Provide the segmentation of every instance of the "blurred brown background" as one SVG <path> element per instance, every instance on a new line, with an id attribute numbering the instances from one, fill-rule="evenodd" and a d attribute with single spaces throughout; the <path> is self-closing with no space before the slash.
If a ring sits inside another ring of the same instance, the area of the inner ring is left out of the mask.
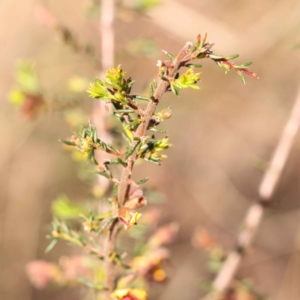
<path id="1" fill-rule="evenodd" d="M 138 38 L 154 39 L 158 48 L 176 53 L 186 41 L 194 40 L 197 34 L 208 32 L 208 40 L 215 43 L 215 52 L 226 55 L 241 54 L 240 62 L 254 60 L 252 69 L 260 75 L 260 81 L 248 78 L 245 87 L 233 72 L 225 76 L 220 68 L 209 61 L 203 61 L 201 91 L 183 92 L 179 99 L 170 94 L 165 97 L 161 107 L 173 106 L 173 118 L 162 127 L 169 129 L 170 140 L 176 145 L 168 153 L 168 158 L 161 168 L 147 163 L 138 173 L 150 175 L 150 183 L 168 196 L 164 205 L 164 220 L 177 220 L 181 229 L 172 249 L 173 278 L 159 291 L 156 300 L 182 300 L 197 299 L 201 296 L 200 280 L 207 277 L 204 266 L 206 257 L 200 250 L 192 249 L 191 238 L 195 227 L 205 227 L 229 249 L 233 244 L 241 221 L 250 203 L 255 200 L 263 171 L 258 166 L 269 159 L 287 120 L 298 90 L 300 74 L 300 2 L 296 0 L 251 0 L 201 0 L 165 1 L 146 15 L 137 15 L 131 20 L 116 20 L 116 63 L 121 63 L 125 71 L 137 80 L 137 86 L 141 91 L 156 74 L 156 60 L 165 56 L 160 51 L 154 58 L 132 57 L 123 51 L 131 40 Z M 57 142 L 59 138 L 68 136 L 70 131 L 58 115 L 47 116 L 34 122 L 26 122 L 7 101 L 7 94 L 14 81 L 14 65 L 18 58 L 31 58 L 37 61 L 37 68 L 43 87 L 48 91 L 64 92 L 66 79 L 73 74 L 92 78 L 98 73 L 87 60 L 56 41 L 51 31 L 37 23 L 34 12 L 39 4 L 45 5 L 65 24 L 78 33 L 79 40 L 89 41 L 100 50 L 98 21 L 86 21 L 83 12 L 88 4 L 87 0 L 70 1 L 0 0 L 0 135 L 1 139 L 0 156 L 0 300 L 81 299 L 77 291 L 36 291 L 29 285 L 23 266 L 32 259 L 45 259 L 53 261 L 68 249 L 60 246 L 45 256 L 44 250 L 48 242 L 45 238 L 51 221 L 50 204 L 57 194 L 64 192 L 72 199 L 79 200 L 87 194 L 86 186 L 78 180 L 74 163 Z M 300 195 L 300 137 L 298 136 L 282 178 L 253 246 L 239 271 L 238 276 L 253 278 L 259 290 L 277 300 L 300 300 L 300 259 L 299 255 Z"/>

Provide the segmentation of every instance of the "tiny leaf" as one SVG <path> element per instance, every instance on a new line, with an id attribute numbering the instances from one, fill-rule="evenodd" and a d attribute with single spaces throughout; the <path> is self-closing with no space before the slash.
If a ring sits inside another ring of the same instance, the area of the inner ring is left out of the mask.
<path id="1" fill-rule="evenodd" d="M 138 185 L 142 184 L 148 181 L 150 179 L 147 177 L 137 182 Z"/>
<path id="2" fill-rule="evenodd" d="M 45 253 L 47 253 L 53 249 L 57 243 L 58 241 L 59 240 L 55 239 L 54 240 L 53 239 L 47 247 L 45 251 Z"/>

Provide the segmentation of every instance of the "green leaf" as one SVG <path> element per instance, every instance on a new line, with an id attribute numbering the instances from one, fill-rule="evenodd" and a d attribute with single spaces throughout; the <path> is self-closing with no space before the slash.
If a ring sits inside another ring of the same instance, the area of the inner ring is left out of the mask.
<path id="1" fill-rule="evenodd" d="M 107 289 L 102 285 L 94 282 L 92 282 L 90 281 L 85 278 L 77 278 L 76 280 L 80 283 L 89 288 L 93 289 L 97 291 L 102 291 Z"/>
<path id="2" fill-rule="evenodd" d="M 136 111 L 129 109 L 122 109 L 118 110 L 115 110 L 116 113 L 133 113 Z"/>
<path id="3" fill-rule="evenodd" d="M 172 84 L 170 86 L 172 91 L 175 95 L 179 96 L 179 90 L 177 86 L 176 87 L 174 83 L 170 83 Z"/>
<path id="4" fill-rule="evenodd" d="M 63 195 L 58 196 L 52 203 L 51 208 L 53 215 L 61 219 L 72 219 L 77 218 L 80 214 L 85 215 L 88 213 L 86 209 L 82 206 L 71 202 L 67 196 L 63 194 Z"/>
<path id="5" fill-rule="evenodd" d="M 73 142 L 65 140 L 60 140 L 62 139 L 58 140 L 58 141 L 63 143 L 69 146 L 75 146 L 77 145 Z"/>
<path id="6" fill-rule="evenodd" d="M 143 159 L 149 162 L 153 163 L 157 165 L 161 165 L 161 164 L 160 160 L 158 160 L 155 158 L 149 157 L 151 158 L 145 158 Z"/>
<path id="7" fill-rule="evenodd" d="M 193 53 L 199 48 L 197 46 L 193 46 L 191 50 L 191 53 Z M 198 46 L 199 46 L 199 45 L 198 44 Z"/>
<path id="8" fill-rule="evenodd" d="M 97 132 L 95 128 L 94 127 L 93 134 L 93 142 L 96 143 L 97 143 L 98 139 L 97 136 Z"/>
<path id="9" fill-rule="evenodd" d="M 156 90 L 157 87 L 157 82 L 154 78 L 153 83 L 153 85 Z"/>
<path id="10" fill-rule="evenodd" d="M 158 5 L 161 1 L 162 0 L 141 0 L 137 1 L 132 1 L 135 2 L 134 8 L 137 10 L 144 11 L 144 12 L 149 10 Z"/>
<path id="11" fill-rule="evenodd" d="M 177 88 L 181 88 L 182 89 L 187 88 L 191 87 L 189 88 L 199 89 L 199 88 L 196 84 L 200 79 L 200 77 L 201 73 L 194 73 L 194 70 L 191 68 L 189 68 L 186 72 L 180 75 L 178 79 L 177 79 L 171 84 L 177 86 Z"/>
<path id="12" fill-rule="evenodd" d="M 103 224 L 97 232 L 99 234 L 103 232 L 112 222 L 116 217 L 112 217 L 108 218 L 104 223 L 103 221 Z"/>
<path id="13" fill-rule="evenodd" d="M 58 241 L 59 240 L 55 239 L 54 240 L 53 239 L 47 247 L 45 251 L 45 253 L 47 253 L 53 249 L 57 243 Z"/>
<path id="14" fill-rule="evenodd" d="M 125 168 L 127 166 L 127 162 L 119 158 L 112 160 L 109 161 L 110 164 L 120 164 L 124 166 Z"/>
<path id="15" fill-rule="evenodd" d="M 145 101 L 149 101 L 151 100 L 147 97 L 146 96 L 134 95 L 133 97 L 136 99 Z"/>
<path id="16" fill-rule="evenodd" d="M 133 147 L 127 151 L 125 155 L 125 159 L 128 159 L 129 156 L 131 156 L 140 144 L 140 142 L 136 142 L 138 143 L 135 143 Z"/>
<path id="17" fill-rule="evenodd" d="M 211 54 L 210 53 L 209 58 L 216 60 L 215 59 L 219 60 L 217 59 L 224 59 L 224 56 L 221 55 Z"/>
<path id="18" fill-rule="evenodd" d="M 168 52 L 164 50 L 162 51 L 172 60 L 176 59 L 175 58 L 175 56 Z"/>
<path id="19" fill-rule="evenodd" d="M 19 61 L 17 65 L 17 69 L 16 80 L 23 91 L 26 93 L 35 95 L 39 93 L 39 85 L 38 80 L 35 69 L 35 63 L 31 61 Z"/>
<path id="20" fill-rule="evenodd" d="M 87 159 L 90 160 L 92 160 L 94 157 L 94 149 L 91 149 L 88 153 Z"/>
<path id="21" fill-rule="evenodd" d="M 130 141 L 132 141 L 134 136 L 129 127 L 128 124 L 123 124 L 123 128 L 127 137 Z"/>
<path id="22" fill-rule="evenodd" d="M 106 85 L 105 84 L 102 80 L 96 79 L 95 79 L 93 83 L 91 83 L 88 90 L 87 91 L 90 97 L 93 98 L 98 99 L 107 100 L 111 99 L 111 94 L 107 89 Z"/>
<path id="23" fill-rule="evenodd" d="M 99 165 L 98 160 L 97 162 L 95 155 L 94 157 L 93 155 L 92 160 L 97 167 Z"/>
<path id="24" fill-rule="evenodd" d="M 110 144 L 106 144 L 107 148 L 117 153 L 119 153 L 119 150 L 112 145 Z"/>
<path id="25" fill-rule="evenodd" d="M 154 95 L 154 89 L 152 84 L 150 84 L 150 97 L 153 97 Z"/>
<path id="26" fill-rule="evenodd" d="M 243 66 L 247 66 L 245 67 L 250 66 L 253 62 L 252 61 L 248 61 L 248 62 L 243 63 Z"/>
<path id="27" fill-rule="evenodd" d="M 116 184 L 114 184 L 113 189 L 113 197 L 116 198 L 117 198 L 118 194 L 118 185 Z"/>
<path id="28" fill-rule="evenodd" d="M 150 179 L 147 177 L 137 182 L 135 183 L 139 185 L 140 185 L 148 181 Z"/>
<path id="29" fill-rule="evenodd" d="M 247 84 L 246 83 L 245 79 L 242 73 L 238 73 L 238 74 L 240 78 L 243 83 L 243 84 Z"/>
<path id="30" fill-rule="evenodd" d="M 236 54 L 226 57 L 226 60 L 231 60 L 235 59 L 239 57 L 239 54 Z"/>
<path id="31" fill-rule="evenodd" d="M 110 179 L 110 176 L 105 172 L 97 171 L 96 174 L 100 175 L 108 179 Z"/>
<path id="32" fill-rule="evenodd" d="M 185 67 L 194 68 L 200 68 L 203 66 L 200 64 L 185 64 Z"/>
<path id="33" fill-rule="evenodd" d="M 167 130 L 160 129 L 153 127 L 149 129 L 151 131 L 161 133 L 167 133 Z"/>

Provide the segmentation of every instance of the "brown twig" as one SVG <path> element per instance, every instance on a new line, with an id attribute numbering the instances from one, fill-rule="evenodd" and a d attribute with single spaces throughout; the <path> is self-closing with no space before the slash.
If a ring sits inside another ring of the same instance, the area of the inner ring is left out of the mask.
<path id="1" fill-rule="evenodd" d="M 248 211 L 242 225 L 242 229 L 238 236 L 236 247 L 228 256 L 222 268 L 213 282 L 214 293 L 207 296 L 205 299 L 215 299 L 216 295 L 220 295 L 228 289 L 232 281 L 241 262 L 244 253 L 252 242 L 256 232 L 261 222 L 264 213 L 265 207 L 270 201 L 276 187 L 293 145 L 295 137 L 300 125 L 300 88 L 297 97 L 289 119 L 285 127 L 281 137 L 275 150 L 270 164 L 264 175 L 259 188 L 259 200 L 251 206 Z"/>
<path id="2" fill-rule="evenodd" d="M 161 79 L 151 98 L 151 100 L 141 115 L 141 122 L 135 133 L 135 137 L 140 139 L 144 137 L 151 121 L 156 108 L 164 93 L 169 90 L 170 82 Z M 109 256 L 115 251 L 115 242 L 118 231 L 118 220 L 116 219 L 110 227 L 106 244 L 105 255 L 106 286 L 108 290 L 107 299 L 109 299 L 109 294 L 113 291 L 115 283 L 115 278 L 113 270 L 114 263 Z M 123 170 L 118 188 L 118 203 L 120 208 L 122 208 L 127 199 L 130 186 L 132 184 L 131 177 L 132 170 L 137 157 L 136 150 L 127 158 L 127 165 Z M 180 67 L 183 65 L 182 63 L 187 56 L 191 54 L 192 43 L 186 43 L 186 44 L 172 62 L 169 67 L 166 68 L 165 73 L 170 80 L 174 80 Z M 194 51 L 192 59 L 197 57 L 199 50 Z M 133 141 L 131 147 L 136 145 L 137 141 Z"/>
<path id="3" fill-rule="evenodd" d="M 118 219 L 115 219 L 109 228 L 109 230 L 106 242 L 105 249 L 105 254 L 104 258 L 105 262 L 105 282 L 107 290 L 108 291 L 106 297 L 107 299 L 111 299 L 110 296 L 114 289 L 115 282 L 114 269 L 113 271 L 114 264 L 113 260 L 111 258 L 111 254 L 114 253 L 115 249 L 115 242 L 118 230 Z"/>
<path id="4" fill-rule="evenodd" d="M 157 106 L 160 100 L 163 95 L 168 89 L 170 85 L 168 81 L 160 80 L 159 84 L 154 92 L 152 99 L 148 104 L 143 114 L 141 123 L 135 133 L 135 138 L 142 138 L 145 134 Z M 130 185 L 132 169 L 137 158 L 136 150 L 127 160 L 127 167 L 123 169 L 123 170 L 118 191 L 118 202 L 120 206 L 123 206 L 127 198 Z M 173 61 L 171 67 L 167 68 L 167 73 L 168 77 L 174 80 L 184 58 L 190 53 L 191 47 L 191 43 L 187 43 L 182 49 L 177 56 Z M 133 147 L 137 141 L 134 141 L 131 146 Z M 195 52 L 195 57 L 197 56 L 197 52 Z"/>

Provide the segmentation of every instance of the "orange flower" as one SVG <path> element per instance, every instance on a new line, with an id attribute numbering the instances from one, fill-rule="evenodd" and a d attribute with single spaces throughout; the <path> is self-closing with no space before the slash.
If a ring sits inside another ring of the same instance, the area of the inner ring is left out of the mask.
<path id="1" fill-rule="evenodd" d="M 137 222 L 142 215 L 141 213 L 131 211 L 129 208 L 125 207 L 121 207 L 119 210 L 119 214 L 118 215 L 119 219 L 124 226 L 124 227 L 127 231 L 132 225 L 136 225 L 137 223 Z"/>
<path id="2" fill-rule="evenodd" d="M 160 248 L 155 251 L 148 254 L 150 255 L 148 255 L 135 257 L 132 263 L 132 266 L 134 270 L 135 270 L 148 281 L 154 281 L 159 283 L 163 282 L 167 279 L 167 275 L 163 267 L 164 262 L 168 259 L 169 255 L 169 253 L 167 249 L 163 248 Z"/>

